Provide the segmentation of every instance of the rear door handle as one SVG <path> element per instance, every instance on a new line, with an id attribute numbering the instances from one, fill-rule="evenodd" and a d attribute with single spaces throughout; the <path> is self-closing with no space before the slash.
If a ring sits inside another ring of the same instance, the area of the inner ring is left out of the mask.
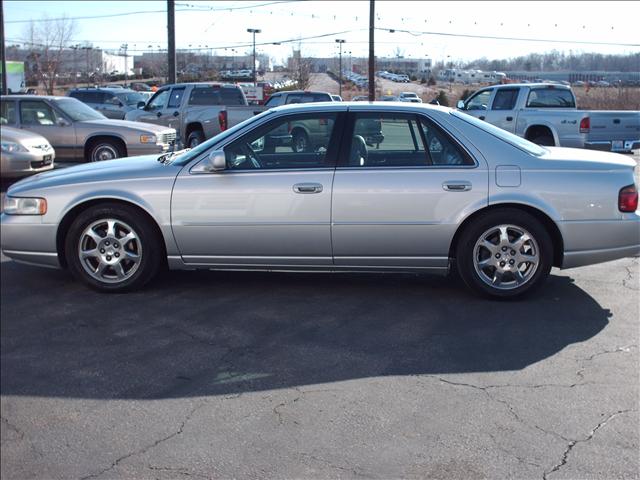
<path id="1" fill-rule="evenodd" d="M 512 121 L 513 119 L 513 117 L 512 116 L 508 116 L 507 118 L 506 116 L 506 121 Z"/>
<path id="2" fill-rule="evenodd" d="M 158 111 L 157 116 L 159 119 L 162 115 L 162 113 L 160 112 L 159 113 Z"/>
<path id="3" fill-rule="evenodd" d="M 485 120 L 485 116 L 479 116 L 480 121 L 481 120 Z"/>
<path id="4" fill-rule="evenodd" d="M 176 117 L 180 114 L 179 113 L 178 111 L 174 111 L 173 116 Z"/>
<path id="5" fill-rule="evenodd" d="M 449 181 L 443 183 L 442 186 L 445 191 L 458 192 L 462 192 L 471 190 L 472 186 L 471 182 L 465 181 Z"/>
<path id="6" fill-rule="evenodd" d="M 293 190 L 295 193 L 306 194 L 321 193 L 323 190 L 323 185 L 316 183 L 301 183 L 293 185 Z"/>

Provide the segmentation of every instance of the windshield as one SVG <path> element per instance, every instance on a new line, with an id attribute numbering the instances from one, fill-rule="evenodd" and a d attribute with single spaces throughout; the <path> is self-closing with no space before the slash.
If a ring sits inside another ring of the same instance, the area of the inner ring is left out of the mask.
<path id="1" fill-rule="evenodd" d="M 529 141 L 472 116 L 458 111 L 452 111 L 451 114 L 464 121 L 500 139 L 534 156 L 540 156 L 546 154 L 547 150 Z"/>
<path id="2" fill-rule="evenodd" d="M 58 98 L 53 100 L 59 109 L 74 121 L 78 121 L 97 120 L 106 119 L 106 117 L 100 113 L 75 98 Z"/>
<path id="3" fill-rule="evenodd" d="M 124 94 L 117 93 L 117 97 L 127 105 L 130 106 L 134 106 L 138 104 L 138 102 L 146 102 L 146 98 L 141 94 L 137 92 L 133 92 Z"/>
<path id="4" fill-rule="evenodd" d="M 172 163 L 179 165 L 184 165 L 202 153 L 206 152 L 208 150 L 214 145 L 224 140 L 243 128 L 250 123 L 258 119 L 272 114 L 272 110 L 268 110 L 258 115 L 249 118 L 227 130 L 213 137 L 190 150 L 184 152 L 184 154 L 179 154 Z"/>

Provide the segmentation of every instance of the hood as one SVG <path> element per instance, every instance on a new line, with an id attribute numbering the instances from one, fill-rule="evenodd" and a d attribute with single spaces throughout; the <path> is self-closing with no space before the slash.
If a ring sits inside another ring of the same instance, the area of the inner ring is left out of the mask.
<path id="1" fill-rule="evenodd" d="M 106 119 L 100 119 L 96 120 L 92 120 L 84 121 L 81 123 L 105 127 L 112 127 L 129 128 L 141 131 L 155 133 L 164 133 L 173 129 L 169 127 L 147 123 L 130 121 L 128 120 Z"/>
<path id="2" fill-rule="evenodd" d="M 6 140 L 16 142 L 22 142 L 27 141 L 29 144 L 37 142 L 41 144 L 48 144 L 49 142 L 42 136 L 36 133 L 28 131 L 5 126 L 0 129 L 2 140 Z"/>
<path id="3" fill-rule="evenodd" d="M 616 170 L 636 167 L 636 161 L 622 154 L 595 150 L 558 147 L 544 147 L 548 152 L 538 158 L 542 160 L 555 162 L 554 168 L 558 166 L 557 163 L 566 162 L 566 168 L 600 169 L 603 170 Z"/>
<path id="4" fill-rule="evenodd" d="M 7 192 L 8 195 L 17 195 L 49 188 L 65 186 L 83 183 L 91 183 L 115 181 L 119 180 L 144 179 L 176 176 L 182 167 L 170 164 L 164 164 L 157 161 L 159 154 L 134 157 L 130 157 L 63 168 L 37 174 L 19 181 L 11 186 Z"/>

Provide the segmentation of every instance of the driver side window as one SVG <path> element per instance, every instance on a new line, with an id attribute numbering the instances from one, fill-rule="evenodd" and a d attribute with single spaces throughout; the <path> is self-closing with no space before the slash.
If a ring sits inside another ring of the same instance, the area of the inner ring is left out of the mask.
<path id="1" fill-rule="evenodd" d="M 287 169 L 324 168 L 330 166 L 327 156 L 336 119 L 336 114 L 330 113 L 317 113 L 315 114 L 293 115 L 281 118 L 251 132 L 237 140 L 225 148 L 225 153 L 228 170 Z"/>
<path id="2" fill-rule="evenodd" d="M 468 101 L 465 107 L 465 110 L 487 110 L 488 108 L 489 102 L 492 92 L 491 90 L 486 90 L 477 94 Z"/>
<path id="3" fill-rule="evenodd" d="M 159 92 L 151 99 L 147 105 L 147 110 L 158 110 L 162 109 L 166 105 L 169 95 L 169 90 L 166 90 Z"/>

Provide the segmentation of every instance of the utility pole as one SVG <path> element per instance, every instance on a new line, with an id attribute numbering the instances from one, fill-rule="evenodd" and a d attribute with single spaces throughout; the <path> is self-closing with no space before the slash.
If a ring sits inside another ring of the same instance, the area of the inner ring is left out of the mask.
<path id="1" fill-rule="evenodd" d="M 74 88 L 77 88 L 77 49 L 81 46 L 77 44 L 70 47 L 73 51 L 73 84 Z"/>
<path id="2" fill-rule="evenodd" d="M 125 82 L 124 86 L 126 89 L 128 82 L 128 56 L 127 54 L 128 44 L 124 43 L 126 44 L 121 45 L 121 50 L 122 48 L 124 52 L 125 66 L 124 64 L 125 76 Z"/>
<path id="3" fill-rule="evenodd" d="M 7 68 L 5 54 L 5 35 L 3 7 L 3 0 L 0 0 L 0 26 L 2 31 L 1 38 L 0 48 L 1 62 L 2 73 L 1 78 L 2 85 L 1 92 L 2 95 L 7 95 L 8 91 L 7 80 Z"/>
<path id="4" fill-rule="evenodd" d="M 175 35 L 175 4 L 174 0 L 167 0 L 167 18 L 168 22 L 167 26 L 168 32 L 168 83 L 172 84 L 176 83 L 176 58 Z"/>
<path id="5" fill-rule="evenodd" d="M 342 96 L 342 46 L 345 41 L 344 39 L 336 39 L 335 42 L 339 44 L 339 96 Z"/>
<path id="6" fill-rule="evenodd" d="M 253 76 L 254 88 L 257 84 L 256 67 L 256 56 L 255 41 L 255 37 L 256 33 L 261 33 L 261 29 L 252 29 L 250 28 L 246 31 L 253 34 L 253 66 L 252 73 L 253 71 Z"/>
<path id="7" fill-rule="evenodd" d="M 369 54 L 368 71 L 369 97 L 369 101 L 375 101 L 375 80 L 374 71 L 375 67 L 374 44 L 374 32 L 375 10 L 375 0 L 370 0 L 370 10 L 369 33 Z"/>

